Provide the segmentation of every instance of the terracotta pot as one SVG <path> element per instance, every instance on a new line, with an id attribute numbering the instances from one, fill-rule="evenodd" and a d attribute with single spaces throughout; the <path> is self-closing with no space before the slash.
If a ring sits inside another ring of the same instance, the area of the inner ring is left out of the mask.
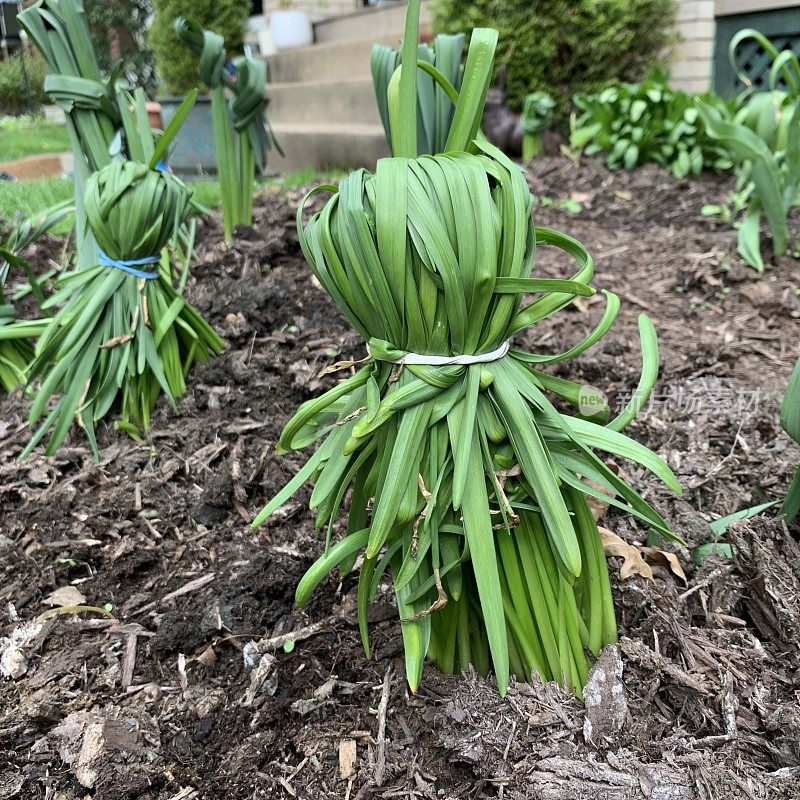
<path id="1" fill-rule="evenodd" d="M 153 101 L 148 101 L 146 104 L 146 108 L 148 115 L 149 123 L 152 128 L 161 130 L 163 127 L 161 109 L 161 104 Z"/>

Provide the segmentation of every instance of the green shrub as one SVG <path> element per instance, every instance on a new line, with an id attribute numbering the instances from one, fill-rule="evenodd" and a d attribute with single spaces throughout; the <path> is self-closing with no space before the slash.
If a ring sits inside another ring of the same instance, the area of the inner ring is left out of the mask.
<path id="1" fill-rule="evenodd" d="M 43 60 L 38 53 L 32 51 L 15 55 L 5 60 L 0 60 L 0 114 L 16 115 L 38 111 L 48 101 L 42 87 L 47 70 Z"/>
<path id="2" fill-rule="evenodd" d="M 201 27 L 224 36 L 226 51 L 231 55 L 242 52 L 246 22 L 251 8 L 250 0 L 153 0 L 154 16 L 149 35 L 149 42 L 154 54 L 162 92 L 180 95 L 198 85 L 196 56 L 179 41 L 173 26 L 178 17 L 190 18 Z"/>
<path id="3" fill-rule="evenodd" d="M 151 0 L 83 0 L 95 50 L 100 68 L 105 74 L 109 74 L 118 61 L 124 61 L 124 75 L 133 86 L 142 86 L 150 95 L 155 91 L 156 81 L 152 50 L 146 46 L 147 23 L 152 10 Z"/>
<path id="4" fill-rule="evenodd" d="M 577 0 L 568 4 L 558 0 L 470 0 L 437 0 L 434 8 L 436 31 L 454 33 L 480 27 L 499 28 L 500 36 L 497 63 L 507 65 L 508 104 L 515 110 L 521 111 L 526 96 L 537 90 L 548 91 L 558 102 L 557 115 L 562 124 L 568 118 L 570 98 L 577 92 L 595 91 L 613 79 L 632 81 L 640 79 L 651 69 L 663 61 L 675 39 L 672 28 L 677 8 L 676 0 Z"/>
<path id="5" fill-rule="evenodd" d="M 575 95 L 574 102 L 579 111 L 571 136 L 571 146 L 590 155 L 605 153 L 607 166 L 611 169 L 630 169 L 645 163 L 656 163 L 669 170 L 678 178 L 700 173 L 704 168 L 730 169 L 734 166 L 723 145 L 708 134 L 695 102 L 695 95 L 670 88 L 666 82 L 666 74 L 657 69 L 640 83 L 611 85 L 598 93 Z M 724 112 L 732 111 L 735 101 L 727 104 L 710 91 L 699 98 Z"/>

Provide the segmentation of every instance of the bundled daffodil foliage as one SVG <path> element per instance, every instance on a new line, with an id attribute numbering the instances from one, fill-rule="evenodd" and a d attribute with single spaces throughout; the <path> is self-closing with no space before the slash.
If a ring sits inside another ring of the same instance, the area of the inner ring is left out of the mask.
<path id="1" fill-rule="evenodd" d="M 192 21 L 180 17 L 173 22 L 177 37 L 198 56 L 198 74 L 201 81 L 211 89 L 212 111 L 219 180 L 221 188 L 224 235 L 226 243 L 230 243 L 234 228 L 241 224 L 252 224 L 254 183 L 256 167 L 260 175 L 266 167 L 266 152 L 274 147 L 281 152 L 266 118 L 264 97 L 267 80 L 267 64 L 263 60 L 242 56 L 229 60 L 226 53 L 223 36 L 203 29 Z"/>
<path id="2" fill-rule="evenodd" d="M 434 77 L 437 73 L 442 75 L 456 91 L 460 90 L 462 74 L 462 58 L 465 38 L 463 34 L 438 34 L 431 45 L 423 43 L 418 44 L 416 56 L 420 68 L 417 73 L 417 151 L 419 155 L 434 154 L 443 151 L 449 134 L 454 112 L 454 105 L 444 88 Z M 371 66 L 376 100 L 388 143 L 392 146 L 391 122 L 389 112 L 390 92 L 397 92 L 399 76 L 398 68 L 402 60 L 402 52 L 385 45 L 374 44 L 371 55 Z"/>
<path id="3" fill-rule="evenodd" d="M 562 413 L 556 405 L 581 403 L 581 386 L 548 373 L 545 366 L 573 358 L 601 340 L 617 316 L 619 299 L 605 291 L 606 311 L 594 331 L 561 355 L 526 352 L 509 343 L 516 335 L 559 312 L 577 297 L 593 295 L 591 256 L 574 238 L 532 224 L 533 201 L 521 171 L 478 131 L 498 35 L 492 30 L 473 30 L 460 93 L 440 74 L 435 77 L 456 107 L 443 152 L 418 158 L 418 118 L 402 110 L 417 107 L 417 47 L 419 0 L 411 0 L 400 71 L 392 77 L 388 108 L 394 157 L 379 161 L 374 174 L 358 169 L 337 187 L 323 186 L 310 193 L 330 192 L 328 203 L 304 224 L 302 207 L 297 219 L 303 252 L 316 277 L 367 344 L 370 359 L 351 376 L 321 396 L 304 403 L 284 429 L 277 447 L 283 452 L 319 445 L 304 467 L 253 522 L 258 526 L 308 480 L 314 484 L 310 502 L 319 528 L 327 530 L 326 550 L 297 586 L 297 602 L 303 606 L 330 570 L 349 570 L 359 558 L 358 613 L 363 645 L 369 654 L 367 610 L 387 569 L 391 574 L 404 638 L 407 679 L 413 691 L 418 687 L 426 656 L 447 673 L 475 666 L 482 674 L 493 670 L 500 692 L 505 693 L 511 673 L 528 680 L 533 670 L 581 693 L 592 655 L 617 637 L 606 559 L 587 498 L 598 498 L 630 513 L 664 536 L 672 536 L 666 521 L 605 463 L 605 453 L 644 465 L 676 491 L 680 489 L 669 467 L 656 455 L 621 432 L 653 385 L 658 368 L 656 335 L 647 317 L 640 318 L 645 368 L 634 401 L 610 422 L 606 405 L 593 418 Z M 564 280 L 534 276 L 539 248 L 559 248 L 575 260 L 575 274 Z M 349 496 L 345 536 L 334 542 L 333 529 Z"/>
<path id="4" fill-rule="evenodd" d="M 523 161 L 527 162 L 541 153 L 541 134 L 552 122 L 553 112 L 556 106 L 555 100 L 546 91 L 538 91 L 532 93 L 525 98 L 521 120 L 523 135 L 522 151 Z"/>
<path id="5" fill-rule="evenodd" d="M 45 436 L 49 436 L 46 453 L 55 453 L 76 421 L 84 431 L 96 455 L 95 425 L 117 404 L 122 408 L 118 427 L 134 435 L 149 426 L 153 407 L 162 392 L 172 404 L 185 390 L 185 376 L 194 363 L 208 361 L 212 353 L 221 351 L 221 340 L 193 307 L 172 288 L 168 256 L 161 251 L 174 239 L 190 213 L 190 190 L 177 177 L 155 168 L 159 155 L 155 152 L 150 163 L 117 160 L 88 177 L 85 206 L 88 224 L 102 254 L 96 265 L 63 275 L 57 282 L 57 290 L 44 304 L 44 309 L 59 308 L 39 337 L 28 377 L 38 391 L 30 412 L 30 424 L 40 426 L 20 457 L 26 457 Z"/>
<path id="6" fill-rule="evenodd" d="M 19 22 L 42 55 L 51 73 L 45 77 L 44 92 L 64 110 L 74 159 L 74 167 L 77 243 L 82 266 L 97 261 L 97 250 L 87 230 L 83 205 L 86 182 L 90 174 L 111 162 L 111 149 L 122 123 L 116 96 L 119 75 L 117 71 L 106 79 L 101 72 L 92 42 L 84 8 L 81 0 L 39 0 L 19 14 Z"/>

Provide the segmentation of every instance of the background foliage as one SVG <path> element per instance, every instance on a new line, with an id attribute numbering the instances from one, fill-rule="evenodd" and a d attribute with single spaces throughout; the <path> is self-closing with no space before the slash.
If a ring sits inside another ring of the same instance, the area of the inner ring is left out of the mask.
<path id="1" fill-rule="evenodd" d="M 654 162 L 669 170 L 679 179 L 709 168 L 730 170 L 733 166 L 724 146 L 708 134 L 695 103 L 695 95 L 668 87 L 665 72 L 656 70 L 639 84 L 614 84 L 595 94 L 577 94 L 573 100 L 579 111 L 572 133 L 570 144 L 590 156 L 605 152 L 607 166 L 611 169 L 630 169 L 645 163 Z M 735 109 L 736 101 L 724 102 L 711 91 L 699 97 L 727 115 Z"/>
<path id="2" fill-rule="evenodd" d="M 526 96 L 537 90 L 546 90 L 557 100 L 557 116 L 562 123 L 568 116 L 571 96 L 577 92 L 595 91 L 612 79 L 635 81 L 662 63 L 675 39 L 671 26 L 678 10 L 675 0 L 576 0 L 567 4 L 560 0 L 438 0 L 434 8 L 437 31 L 453 33 L 470 30 L 474 27 L 495 27 L 501 32 L 496 65 L 507 64 L 508 103 L 514 110 L 521 110 Z"/>
<path id="3" fill-rule="evenodd" d="M 229 57 L 242 52 L 245 28 L 251 5 L 250 0 L 154 0 L 153 4 L 155 15 L 149 35 L 149 43 L 154 53 L 159 77 L 161 94 L 181 94 L 198 85 L 197 68 L 197 56 L 184 46 L 178 39 L 173 28 L 173 21 L 180 16 L 195 22 L 201 27 L 223 35 Z"/>
<path id="4" fill-rule="evenodd" d="M 30 50 L 0 61 L 0 114 L 16 115 L 37 112 L 47 100 L 43 90 L 43 84 L 47 69 L 43 60 L 37 51 Z"/>
<path id="5" fill-rule="evenodd" d="M 152 11 L 152 0 L 84 0 L 84 6 L 100 68 L 105 74 L 109 74 L 117 62 L 123 58 L 125 66 L 124 74 L 133 86 L 143 86 L 150 96 L 155 92 L 156 80 L 152 49 L 147 47 L 147 21 Z M 113 40 L 119 41 L 119 49 L 112 52 Z"/>

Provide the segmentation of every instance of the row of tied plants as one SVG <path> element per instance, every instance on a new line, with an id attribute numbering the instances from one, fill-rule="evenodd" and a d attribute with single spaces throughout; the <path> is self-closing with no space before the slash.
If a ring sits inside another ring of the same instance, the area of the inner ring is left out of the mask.
<path id="1" fill-rule="evenodd" d="M 482 673 L 492 669 L 503 692 L 511 672 L 525 679 L 535 670 L 581 693 L 592 655 L 617 636 L 605 558 L 586 496 L 608 499 L 670 537 L 668 524 L 594 453 L 598 450 L 634 459 L 680 490 L 665 462 L 621 433 L 656 380 L 658 355 L 652 323 L 641 318 L 645 370 L 636 400 L 620 416 L 602 423 L 559 413 L 547 395 L 576 405 L 580 386 L 549 377 L 543 366 L 576 356 L 603 337 L 619 312 L 619 299 L 606 291 L 607 312 L 592 334 L 557 358 L 508 348 L 512 335 L 561 310 L 576 297 L 592 295 L 592 259 L 570 236 L 531 226 L 532 197 L 518 168 L 484 138 L 479 129 L 498 35 L 491 30 L 474 31 L 462 75 L 459 54 L 451 53 L 448 81 L 444 56 L 417 59 L 419 0 L 411 3 L 404 51 L 386 71 L 386 120 L 394 157 L 381 161 L 374 176 L 361 169 L 344 179 L 325 209 L 299 228 L 303 250 L 320 281 L 368 343 L 372 359 L 355 376 L 300 410 L 281 437 L 281 448 L 298 448 L 326 438 L 299 475 L 260 515 L 257 524 L 306 479 L 314 477 L 318 525 L 331 531 L 346 493 L 352 493 L 346 538 L 330 547 L 297 589 L 302 604 L 326 573 L 364 554 L 359 591 L 359 621 L 367 648 L 367 608 L 387 567 L 393 572 L 406 645 L 409 682 L 416 689 L 426 655 L 448 672 L 474 664 Z M 96 451 L 95 425 L 113 407 L 121 409 L 120 428 L 134 432 L 146 426 L 159 393 L 175 400 L 192 363 L 220 350 L 220 340 L 182 296 L 193 235 L 190 192 L 162 163 L 192 96 L 163 135 L 147 127 L 143 95 L 99 74 L 79 0 L 41 0 L 20 18 L 52 70 L 45 88 L 65 109 L 76 158 L 76 267 L 59 277 L 49 298 L 31 272 L 27 277 L 44 313 L 36 323 L 9 323 L 0 328 L 3 342 L 30 338 L 35 324 L 39 338 L 32 353 L 21 350 L 10 375 L 23 374 L 34 395 L 30 423 L 42 421 L 22 457 L 49 434 L 48 453 L 57 449 L 76 420 Z M 236 83 L 224 78 L 229 65 L 219 39 L 184 21 L 176 21 L 179 34 L 199 55 L 201 76 L 214 90 L 219 154 L 238 166 L 222 176 L 226 191 L 252 185 L 254 149 L 248 126 L 264 118 L 242 100 L 250 73 L 235 61 Z M 576 259 L 576 273 L 569 281 L 532 278 L 537 246 L 559 247 Z M 423 142 L 414 113 L 418 93 L 433 126 Z M 6 249 L 6 263 L 14 265 L 26 237 L 21 230 Z M 417 85 L 418 65 L 431 91 L 424 101 Z M 538 298 L 523 306 L 523 294 Z"/>
<path id="2" fill-rule="evenodd" d="M 172 173 L 168 163 L 170 149 L 198 94 L 192 89 L 164 132 L 150 128 L 143 88 L 133 90 L 123 78 L 124 64 L 117 64 L 106 77 L 100 68 L 82 0 L 42 0 L 20 14 L 18 19 L 50 70 L 44 81 L 44 93 L 63 108 L 74 158 L 75 201 L 44 213 L 40 220 L 20 222 L 0 245 L 0 384 L 7 392 L 22 383 L 33 397 L 29 421 L 35 432 L 20 456 L 24 458 L 45 438 L 47 454 L 55 452 L 76 423 L 85 433 L 96 455 L 95 425 L 112 411 L 119 411 L 116 427 L 137 438 L 149 427 L 154 406 L 163 393 L 172 405 L 186 391 L 186 379 L 192 365 L 222 351 L 222 340 L 183 296 L 192 256 L 197 213 L 206 210 L 192 199 L 191 189 Z M 221 37 L 180 19 L 175 25 L 188 52 L 196 59 L 198 79 L 211 88 L 222 195 L 225 240 L 230 243 L 235 225 L 251 222 L 255 172 L 263 170 L 267 153 L 275 144 L 265 114 L 266 64 L 246 56 L 228 59 Z M 36 276 L 20 256 L 22 248 L 69 215 L 73 216 L 75 250 L 59 275 Z M 16 320 L 15 304 L 29 293 L 39 307 L 39 320 Z M 24 280 L 12 290 L 8 289 L 11 270 L 17 268 Z"/>
<path id="3" fill-rule="evenodd" d="M 514 335 L 558 313 L 576 298 L 594 295 L 592 258 L 578 240 L 532 223 L 533 199 L 519 167 L 488 141 L 480 129 L 497 43 L 496 30 L 474 29 L 461 66 L 464 40 L 456 35 L 418 46 L 420 1 L 410 0 L 402 50 L 374 49 L 375 88 L 392 153 L 372 173 L 362 169 L 308 194 L 330 193 L 326 205 L 306 219 L 304 201 L 298 212 L 299 241 L 312 272 L 366 343 L 369 357 L 353 375 L 299 408 L 277 443 L 281 452 L 317 446 L 305 466 L 253 521 L 258 526 L 307 481 L 314 483 L 309 503 L 326 538 L 325 551 L 296 588 L 300 606 L 332 569 L 351 570 L 359 560 L 358 619 L 364 646 L 369 653 L 368 609 L 387 570 L 391 574 L 403 634 L 408 682 L 416 690 L 426 657 L 446 672 L 492 671 L 502 694 L 512 674 L 526 681 L 534 671 L 581 694 L 593 656 L 616 639 L 616 624 L 606 560 L 590 501 L 612 504 L 644 522 L 654 535 L 679 540 L 658 512 L 604 461 L 606 454 L 643 465 L 677 493 L 678 481 L 662 458 L 622 433 L 649 395 L 658 374 L 658 342 L 650 319 L 639 317 L 643 372 L 630 404 L 615 418 L 602 403 L 588 416 L 579 384 L 550 375 L 546 366 L 573 359 L 604 338 L 619 313 L 620 299 L 604 289 L 605 314 L 585 339 L 557 356 L 514 348 Z M 122 410 L 118 426 L 135 434 L 147 425 L 159 394 L 173 400 L 183 391 L 189 367 L 222 348 L 217 335 L 183 297 L 193 238 L 191 193 L 162 163 L 194 95 L 163 134 L 147 127 L 143 95 L 102 77 L 91 58 L 91 46 L 79 0 L 40 0 L 21 19 L 53 71 L 45 89 L 65 107 L 76 156 L 77 267 L 60 277 L 48 298 L 31 272 L 25 288 L 39 298 L 44 317 L 36 323 L 0 322 L 0 342 L 39 337 L 28 366 L 23 348 L 8 375 L 23 374 L 35 396 L 30 421 L 44 420 L 23 456 L 49 433 L 48 453 L 56 449 L 76 420 L 96 451 L 95 424 L 113 408 Z M 257 144 L 270 140 L 263 113 L 252 112 L 263 73 L 245 62 L 229 62 L 219 38 L 182 19 L 175 22 L 177 33 L 199 57 L 200 76 L 215 90 L 215 122 L 224 190 L 234 192 L 229 214 L 248 212 Z M 575 261 L 570 279 L 535 278 L 537 250 L 557 247 Z M 796 406 L 787 406 L 786 427 L 797 435 Z M 347 504 L 344 536 L 334 541 L 333 531 Z M 5 250 L 8 264 L 15 261 L 23 236 Z M 531 150 L 542 127 L 532 121 L 527 132 Z M 529 115 L 545 116 L 547 104 L 539 97 Z M 37 324 L 41 328 L 17 338 L 8 332 Z"/>

